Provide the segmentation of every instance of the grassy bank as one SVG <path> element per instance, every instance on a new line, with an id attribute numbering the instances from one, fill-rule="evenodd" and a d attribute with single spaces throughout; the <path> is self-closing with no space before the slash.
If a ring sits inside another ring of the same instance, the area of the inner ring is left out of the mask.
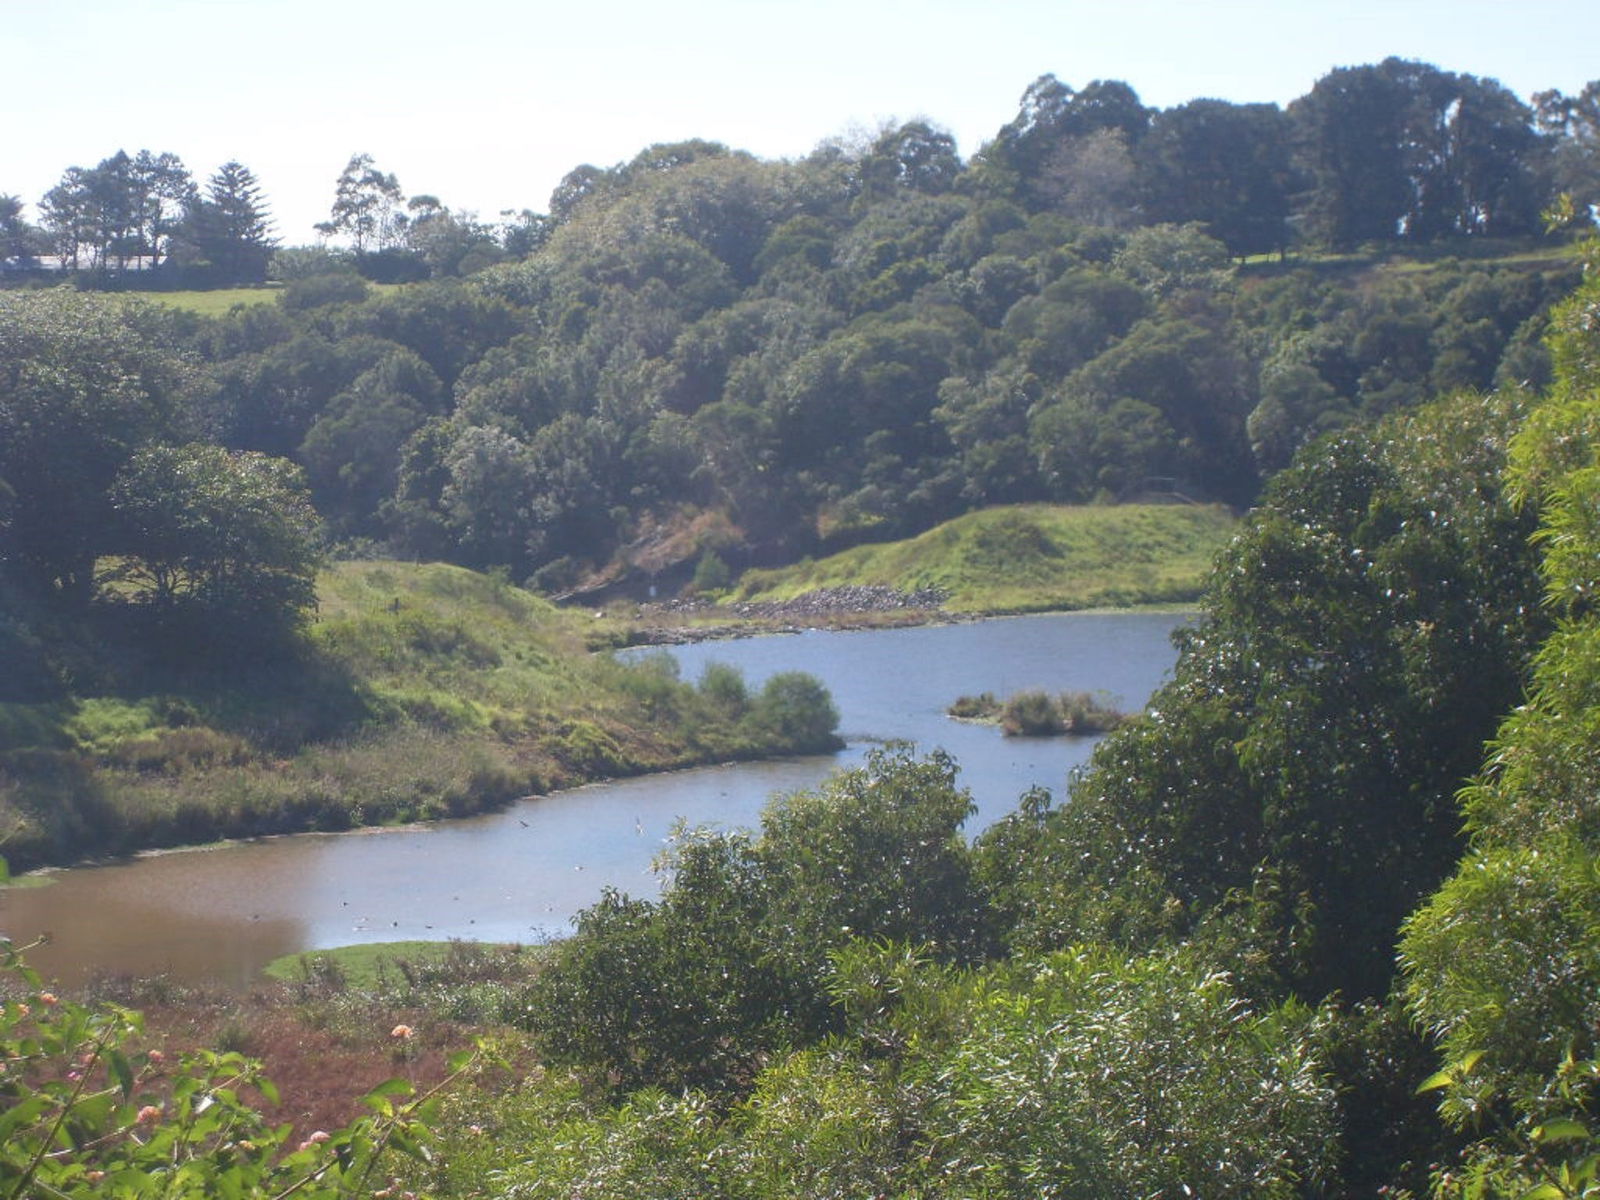
<path id="1" fill-rule="evenodd" d="M 1186 602 L 1197 598 L 1213 557 L 1234 531 L 1236 520 L 1224 509 L 1212 506 L 1146 505 L 1073 507 L 1031 505 L 994 508 L 963 516 L 910 540 L 860 546 L 824 559 L 775 570 L 746 572 L 728 595 L 731 602 L 785 601 L 816 590 L 857 586 L 892 587 L 907 593 L 934 588 L 946 595 L 945 609 L 963 614 L 1028 612 Z"/>
<path id="2" fill-rule="evenodd" d="M 586 651 L 591 615 L 564 611 L 499 579 L 440 565 L 353 562 L 329 570 L 319 582 L 319 615 L 297 656 L 192 678 L 168 677 L 159 689 L 125 686 L 115 694 L 81 695 L 50 704 L 0 706 L 0 838 L 14 868 L 223 838 L 398 822 L 470 814 L 522 796 L 595 779 L 708 762 L 827 748 L 834 740 L 812 696 L 777 687 L 750 694 L 730 672 L 715 673 L 696 684 L 680 680 L 666 657 L 628 666 Z"/>

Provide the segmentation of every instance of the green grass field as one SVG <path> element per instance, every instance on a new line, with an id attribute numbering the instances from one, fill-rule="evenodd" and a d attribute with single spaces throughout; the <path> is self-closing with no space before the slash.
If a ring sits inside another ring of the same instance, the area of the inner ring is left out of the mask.
<path id="1" fill-rule="evenodd" d="M 349 986 L 360 989 L 375 988 L 383 975 L 394 970 L 394 963 L 403 960 L 410 963 L 443 961 L 451 951 L 451 942 L 410 940 L 356 945 L 283 956 L 268 964 L 263 970 L 264 976 L 284 982 L 299 982 L 326 964 L 331 964 Z"/>
<path id="2" fill-rule="evenodd" d="M 209 317 L 223 316 L 237 305 L 254 305 L 274 301 L 282 290 L 273 284 L 264 286 L 229 288 L 210 290 L 189 290 L 166 292 L 147 292 L 135 293 L 142 298 L 165 304 Z"/>
<path id="3" fill-rule="evenodd" d="M 906 541 L 859 546 L 824 559 L 779 569 L 745 573 L 727 598 L 736 601 L 786 600 L 816 589 L 852 585 L 879 585 L 903 589 L 939 588 L 948 595 L 947 609 L 963 613 L 1024 612 L 1189 602 L 1197 598 L 1214 556 L 1234 532 L 1237 520 L 1222 507 L 1167 505 L 1084 506 L 1023 505 L 1002 507 L 969 514 Z"/>
<path id="4" fill-rule="evenodd" d="M 268 283 L 260 286 L 198 290 L 157 291 L 128 293 L 143 299 L 168 305 L 208 317 L 222 316 L 238 305 L 252 305 L 274 302 L 282 291 L 281 285 Z M 374 295 L 406 286 L 402 284 L 369 284 L 369 289 Z"/>

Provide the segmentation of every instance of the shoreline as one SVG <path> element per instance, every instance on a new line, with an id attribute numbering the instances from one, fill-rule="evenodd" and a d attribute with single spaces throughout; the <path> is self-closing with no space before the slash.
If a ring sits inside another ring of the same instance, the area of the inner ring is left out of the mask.
<path id="1" fill-rule="evenodd" d="M 825 608 L 801 598 L 805 622 L 778 622 L 767 616 L 746 616 L 711 625 L 651 623 L 616 629 L 622 640 L 607 640 L 594 648 L 598 652 L 654 647 L 664 649 L 710 641 L 799 634 L 814 631 L 851 632 L 972 623 L 1032 616 L 1148 612 L 1195 612 L 1198 604 L 1185 602 L 976 612 L 958 612 L 928 607 Z M 441 821 L 487 815 L 515 803 L 625 779 L 699 769 L 748 760 L 718 755 L 701 760 L 693 759 L 593 775 L 510 797 L 481 797 L 458 813 L 446 813 L 420 820 L 363 823 L 344 828 L 284 828 L 199 841 L 135 847 L 121 852 L 39 864 L 18 870 L 0 889 L 50 886 L 54 872 L 120 864 L 151 856 L 199 852 L 235 845 L 311 835 L 340 836 L 351 834 L 374 835 L 432 826 Z M 725 608 L 704 603 L 656 611 L 726 612 Z M 793 751 L 758 757 L 754 760 L 787 758 Z M 634 616 L 617 616 L 616 626 L 640 619 Z M 597 622 L 615 615 L 595 612 Z M 651 615 L 649 606 L 639 606 L 638 611 Z"/>
<path id="2" fill-rule="evenodd" d="M 1030 616 L 1122 613 L 1199 612 L 1200 598 L 1135 604 L 1106 604 L 1077 607 L 1016 607 L 978 611 L 916 605 L 874 608 L 824 607 L 808 599 L 810 592 L 791 601 L 761 602 L 764 607 L 794 606 L 794 616 L 788 619 L 765 613 L 747 615 L 738 611 L 744 605 L 724 606 L 701 601 L 679 606 L 649 604 L 637 606 L 632 614 L 617 618 L 623 640 L 606 648 L 616 649 L 640 646 L 669 646 L 819 631 L 851 631 L 959 624 Z M 688 622 L 701 613 L 718 619 L 715 624 L 697 625 Z M 684 614 L 683 621 L 662 620 L 673 614 Z M 596 620 L 607 619 L 606 613 L 596 612 Z"/>

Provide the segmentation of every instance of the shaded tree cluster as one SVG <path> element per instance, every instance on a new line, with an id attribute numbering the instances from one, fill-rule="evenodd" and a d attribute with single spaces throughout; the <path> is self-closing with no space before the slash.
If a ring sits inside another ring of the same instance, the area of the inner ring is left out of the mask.
<path id="1" fill-rule="evenodd" d="M 198 365 L 172 312 L 157 307 L 57 290 L 0 293 L 0 597 L 7 634 L 24 651 L 6 673 L 6 687 L 31 696 L 58 686 L 61 664 L 48 649 L 103 636 L 125 644 L 116 627 L 133 625 L 138 646 L 191 658 L 208 649 L 227 656 L 276 645 L 310 615 L 321 530 L 298 468 L 285 460 L 224 448 L 209 439 Z M 113 665 L 115 657 L 78 666 L 79 675 Z"/>
<path id="2" fill-rule="evenodd" d="M 235 161 L 227 162 L 200 188 L 177 155 L 140 150 L 134 157 L 121 150 L 91 168 L 71 167 L 41 201 L 42 228 L 23 223 L 13 197 L 9 219 L 0 204 L 0 230 L 10 228 L 0 259 L 21 267 L 35 266 L 50 253 L 62 269 L 85 274 L 103 284 L 134 271 L 145 277 L 192 285 L 227 285 L 264 281 L 269 258 L 277 244 L 266 194 L 250 169 Z"/>

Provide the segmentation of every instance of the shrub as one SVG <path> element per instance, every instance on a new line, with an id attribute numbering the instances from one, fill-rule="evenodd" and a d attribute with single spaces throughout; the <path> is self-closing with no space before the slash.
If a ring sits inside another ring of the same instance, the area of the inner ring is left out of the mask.
<path id="1" fill-rule="evenodd" d="M 814 677 L 803 672 L 781 672 L 769 678 L 758 697 L 749 717 L 756 727 L 775 736 L 789 748 L 797 752 L 820 752 L 839 748 L 842 744 L 836 733 L 839 715 L 826 688 Z"/>
<path id="2" fill-rule="evenodd" d="M 732 717 L 742 716 L 749 708 L 750 700 L 748 688 L 742 674 L 736 667 L 720 662 L 710 662 L 705 665 L 697 685 L 698 691 L 720 711 Z"/>
<path id="3" fill-rule="evenodd" d="M 743 1087 L 778 1046 L 806 1043 L 838 1029 L 840 1015 L 831 997 L 829 953 L 857 938 L 885 937 L 917 942 L 940 960 L 977 958 L 985 941 L 961 823 L 972 813 L 971 796 L 956 784 L 954 763 L 940 753 L 916 761 L 904 747 L 872 753 L 866 766 L 838 774 L 817 791 L 776 798 L 763 815 L 761 836 L 694 831 L 680 833 L 660 866 L 671 874 L 658 904 L 610 891 L 578 917 L 576 934 L 552 947 L 546 968 L 536 978 L 526 1017 L 546 1058 L 622 1088 Z"/>
<path id="4" fill-rule="evenodd" d="M 615 739 L 594 723 L 584 720 L 573 721 L 567 732 L 560 738 L 556 750 L 567 766 L 579 771 L 600 773 L 617 771 L 625 759 Z"/>
<path id="5" fill-rule="evenodd" d="M 286 311 L 297 312 L 332 304 L 358 303 L 367 297 L 369 290 L 367 282 L 359 275 L 351 271 L 337 270 L 295 279 L 287 283 L 279 297 L 279 302 Z"/>
<path id="6" fill-rule="evenodd" d="M 985 692 L 975 696 L 967 695 L 959 697 L 947 710 L 948 716 L 965 720 L 991 720 L 998 716 L 1001 710 L 1001 705 L 992 692 Z"/>
<path id="7" fill-rule="evenodd" d="M 711 593 L 723 591 L 730 585 L 732 577 L 731 570 L 723 559 L 714 550 L 707 550 L 700 559 L 696 567 L 692 582 L 693 589 L 700 593 Z"/>
<path id="8" fill-rule="evenodd" d="M 1001 716 L 1002 729 L 1007 736 L 1050 736 L 1065 732 L 1061 715 L 1051 697 L 1043 691 L 1027 691 L 1016 694 L 1006 701 Z"/>
<path id="9" fill-rule="evenodd" d="M 110 748 L 106 756 L 111 764 L 143 772 L 179 774 L 198 769 L 240 765 L 254 757 L 244 739 L 201 726 L 162 730 L 121 741 Z"/>
<path id="10" fill-rule="evenodd" d="M 1063 692 L 1058 699 L 1058 708 L 1065 731 L 1070 733 L 1085 734 L 1108 732 L 1126 721 L 1128 715 L 1110 704 L 1107 698 L 1089 692 Z"/>

